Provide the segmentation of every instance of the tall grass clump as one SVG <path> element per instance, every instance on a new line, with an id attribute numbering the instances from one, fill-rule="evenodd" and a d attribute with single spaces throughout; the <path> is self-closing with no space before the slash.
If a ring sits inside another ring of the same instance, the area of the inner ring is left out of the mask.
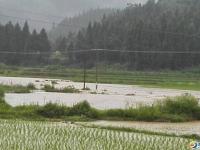
<path id="1" fill-rule="evenodd" d="M 64 116 L 66 116 L 68 114 L 69 108 L 65 106 L 63 106 L 56 104 L 49 103 L 45 105 L 46 106 L 40 107 L 37 111 L 37 113 L 42 116 L 49 118 L 58 118 Z"/>
<path id="2" fill-rule="evenodd" d="M 180 96 L 174 97 L 169 97 L 150 106 L 141 105 L 136 108 L 120 109 L 115 109 L 107 110 L 102 113 L 104 118 L 126 120 L 150 121 L 161 121 L 180 122 L 200 119 L 200 108 L 198 100 L 194 97 L 190 95 L 184 95 Z"/>
<path id="3" fill-rule="evenodd" d="M 58 89 L 56 88 L 52 85 L 44 85 L 43 91 L 44 90 L 46 92 L 51 92 L 66 93 L 80 93 L 80 90 L 76 89 L 74 86 L 68 86 L 62 89 Z"/>
<path id="4" fill-rule="evenodd" d="M 0 98 L 1 100 L 4 96 L 4 90 L 0 88 Z"/>
<path id="5" fill-rule="evenodd" d="M 198 99 L 191 95 L 187 94 L 185 95 L 184 95 L 176 97 L 169 97 L 164 100 L 160 105 L 162 112 L 168 114 L 173 114 L 187 117 L 193 119 L 200 119 L 200 108 Z"/>
<path id="6" fill-rule="evenodd" d="M 35 85 L 34 85 L 30 83 L 31 84 L 26 85 L 28 86 L 16 85 L 11 85 L 13 86 L 9 85 L 0 85 L 0 90 L 1 88 L 4 92 L 13 93 L 30 93 L 32 89 L 33 90 L 37 88 L 35 88 Z"/>
<path id="7" fill-rule="evenodd" d="M 70 108 L 69 115 L 83 115 L 90 118 L 98 118 L 99 115 L 97 110 L 91 107 L 89 103 L 87 101 L 83 101 L 83 102 L 78 103 L 72 107 Z"/>

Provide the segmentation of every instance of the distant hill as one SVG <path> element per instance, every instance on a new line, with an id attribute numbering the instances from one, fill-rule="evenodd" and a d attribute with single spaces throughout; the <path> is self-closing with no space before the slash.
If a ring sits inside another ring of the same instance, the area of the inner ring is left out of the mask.
<path id="1" fill-rule="evenodd" d="M 99 23 L 91 24 L 87 27 L 79 32 L 74 40 L 75 49 L 91 49 L 95 48 L 102 49 L 120 50 L 124 53 L 111 52 L 107 54 L 103 61 L 109 64 L 114 64 L 121 63 L 129 69 L 135 69 L 139 70 L 150 69 L 156 70 L 163 69 L 183 69 L 200 65 L 200 45 L 199 41 L 200 37 L 200 21 L 199 17 L 200 11 L 200 0 L 148 0 L 147 4 L 141 5 L 130 6 L 123 10 L 107 16 Z M 88 59 L 91 63 L 95 64 L 96 59 L 94 56 L 90 55 Z M 77 60 L 81 63 L 83 57 L 77 55 Z"/>
<path id="2" fill-rule="evenodd" d="M 84 28 L 88 26 L 89 22 L 91 22 L 100 21 L 104 15 L 107 15 L 112 13 L 116 11 L 116 9 L 112 9 L 108 8 L 100 9 L 101 8 L 97 9 L 92 9 L 70 18 L 68 17 L 62 21 L 61 22 L 60 24 L 55 27 L 55 28 L 50 31 L 48 35 L 50 40 L 55 40 L 59 37 L 67 37 L 70 32 L 76 33 L 77 32 L 82 28 Z"/>

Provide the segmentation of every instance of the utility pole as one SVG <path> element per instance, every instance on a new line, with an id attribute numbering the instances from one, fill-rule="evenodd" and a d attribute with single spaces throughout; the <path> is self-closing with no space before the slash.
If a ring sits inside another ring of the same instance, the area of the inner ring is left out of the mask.
<path id="1" fill-rule="evenodd" d="M 96 90 L 98 90 L 98 51 L 96 49 Z"/>
<path id="2" fill-rule="evenodd" d="M 84 52 L 84 64 L 83 68 L 84 66 L 83 75 L 84 73 L 83 78 L 84 85 L 83 90 L 87 89 L 86 88 L 86 54 Z"/>

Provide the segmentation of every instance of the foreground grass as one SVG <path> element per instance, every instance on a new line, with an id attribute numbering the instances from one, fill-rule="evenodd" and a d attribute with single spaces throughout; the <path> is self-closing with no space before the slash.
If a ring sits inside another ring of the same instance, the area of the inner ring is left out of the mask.
<path id="1" fill-rule="evenodd" d="M 173 71 L 151 72 L 140 72 L 136 71 L 134 72 L 128 71 L 124 71 L 108 70 L 106 71 L 101 69 L 99 70 L 98 81 L 101 83 L 121 84 L 138 85 L 163 88 L 181 89 L 186 90 L 200 90 L 200 71 L 196 70 L 178 71 Z M 68 69 L 61 67 L 55 66 L 57 67 L 35 68 L 15 67 L 1 66 L 0 64 L 0 75 L 7 76 L 16 76 L 33 77 L 56 78 L 65 79 L 69 80 L 78 81 L 83 81 L 83 70 L 81 69 Z M 96 82 L 96 71 L 94 70 L 88 70 L 87 73 L 87 82 Z"/>
<path id="2" fill-rule="evenodd" d="M 176 150 L 187 150 L 191 139 L 186 138 L 166 136 L 159 135 L 155 135 L 140 133 L 127 132 L 116 130 L 112 130 L 93 128 L 87 128 L 78 126 L 55 123 L 20 121 L 15 120 L 10 121 L 6 120 L 0 120 L 1 127 L 0 138 L 0 145 L 1 149 L 9 149 L 7 150 L 16 149 L 38 149 L 61 150 L 80 150 L 78 149 L 87 150 Z"/>

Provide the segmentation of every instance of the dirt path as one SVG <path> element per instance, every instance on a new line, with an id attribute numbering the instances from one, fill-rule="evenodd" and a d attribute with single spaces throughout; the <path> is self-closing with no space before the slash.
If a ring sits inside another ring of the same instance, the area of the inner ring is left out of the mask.
<path id="1" fill-rule="evenodd" d="M 200 121 L 195 122 L 179 123 L 165 123 L 147 122 L 142 122 L 124 121 L 97 121 L 95 122 L 91 122 L 85 123 L 83 124 L 90 125 L 94 125 L 106 127 L 107 126 L 118 127 L 131 128 L 139 130 L 143 130 L 157 132 L 173 134 L 180 135 L 189 135 L 193 134 L 200 135 Z"/>

